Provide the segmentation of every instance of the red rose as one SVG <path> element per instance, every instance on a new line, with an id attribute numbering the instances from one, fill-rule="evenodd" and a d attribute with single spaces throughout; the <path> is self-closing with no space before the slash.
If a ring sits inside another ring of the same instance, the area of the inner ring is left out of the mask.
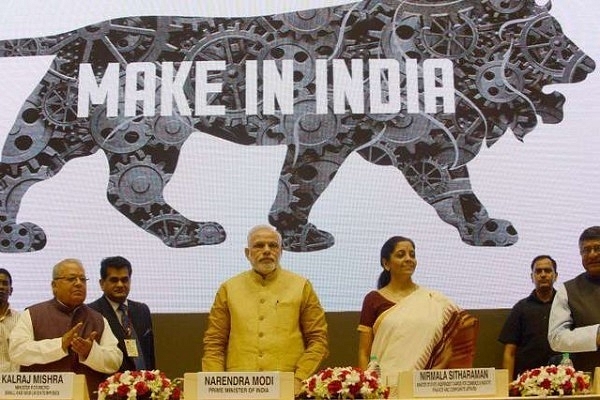
<path id="1" fill-rule="evenodd" d="M 379 385 L 377 380 L 373 379 L 369 380 L 368 381 L 368 387 L 373 390 L 377 389 Z"/>
<path id="2" fill-rule="evenodd" d="M 540 384 L 541 387 L 545 389 L 549 389 L 551 386 L 551 380 L 550 380 L 546 378 Z"/>
<path id="3" fill-rule="evenodd" d="M 530 376 L 535 377 L 539 375 L 540 375 L 541 371 L 539 368 L 538 368 L 531 370 L 530 375 Z"/>
<path id="4" fill-rule="evenodd" d="M 321 375 L 321 380 L 325 381 L 333 376 L 333 370 L 329 368 L 325 370 L 324 370 Z"/>
<path id="5" fill-rule="evenodd" d="M 337 394 L 342 388 L 342 383 L 338 380 L 334 380 L 327 385 L 328 391 L 331 394 Z"/>
<path id="6" fill-rule="evenodd" d="M 134 387 L 138 395 L 142 395 L 146 394 L 150 392 L 150 390 L 146 383 L 142 381 L 135 383 Z"/>
<path id="7" fill-rule="evenodd" d="M 316 387 L 316 378 L 312 377 L 308 382 L 308 386 L 307 384 L 308 390 L 312 392 Z"/>
<path id="8" fill-rule="evenodd" d="M 571 381 L 570 382 L 569 380 L 564 383 L 563 383 L 562 387 L 565 395 L 571 395 L 573 391 L 573 387 Z"/>
<path id="9" fill-rule="evenodd" d="M 144 380 L 149 381 L 154 380 L 155 378 L 155 374 L 151 371 L 145 370 L 143 374 L 144 378 Z"/>
<path id="10" fill-rule="evenodd" d="M 576 383 L 577 387 L 582 390 L 585 389 L 589 388 L 589 382 L 586 382 L 583 376 L 579 375 L 581 376 L 577 376 Z"/>
<path id="11" fill-rule="evenodd" d="M 552 367 L 549 367 L 545 370 L 550 374 L 556 374 L 558 372 L 558 368 L 555 366 L 550 366 Z"/>
<path id="12" fill-rule="evenodd" d="M 181 390 L 179 387 L 175 387 L 172 392 L 171 399 L 172 400 L 179 400 L 181 397 Z"/>
<path id="13" fill-rule="evenodd" d="M 354 397 L 360 392 L 361 386 L 360 384 L 354 384 L 349 386 L 349 390 L 350 394 Z"/>
<path id="14" fill-rule="evenodd" d="M 126 385 L 122 384 L 118 386 L 116 391 L 119 396 L 127 397 L 129 391 L 129 387 Z"/>
<path id="15" fill-rule="evenodd" d="M 511 386 L 509 390 L 509 396 L 513 397 L 518 396 L 520 396 L 520 391 L 518 387 L 516 386 Z"/>
<path id="16" fill-rule="evenodd" d="M 385 400 L 386 399 L 389 397 L 390 392 L 390 388 L 388 387 L 387 386 L 383 394 Z"/>

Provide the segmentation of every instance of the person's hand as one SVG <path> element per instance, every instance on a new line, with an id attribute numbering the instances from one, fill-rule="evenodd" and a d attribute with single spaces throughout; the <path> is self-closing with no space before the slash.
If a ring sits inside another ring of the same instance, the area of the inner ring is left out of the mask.
<path id="1" fill-rule="evenodd" d="M 299 378 L 295 378 L 294 381 L 294 395 L 297 396 L 300 392 L 302 388 L 302 380 Z"/>
<path id="2" fill-rule="evenodd" d="M 62 336 L 62 347 L 65 352 L 70 348 L 76 353 L 83 359 L 86 359 L 90 352 L 94 341 L 98 335 L 97 332 L 94 331 L 86 338 L 79 336 L 80 331 L 83 325 L 83 322 L 79 322 Z"/>
<path id="3" fill-rule="evenodd" d="M 98 335 L 96 331 L 92 331 L 87 339 L 77 335 L 79 334 L 75 334 L 71 343 L 71 347 L 82 359 L 86 359 L 90 352 L 94 341 Z"/>
<path id="4" fill-rule="evenodd" d="M 67 352 L 73 340 L 73 338 L 77 336 L 80 330 L 83 325 L 83 322 L 79 322 L 62 336 L 62 347 L 63 351 Z"/>

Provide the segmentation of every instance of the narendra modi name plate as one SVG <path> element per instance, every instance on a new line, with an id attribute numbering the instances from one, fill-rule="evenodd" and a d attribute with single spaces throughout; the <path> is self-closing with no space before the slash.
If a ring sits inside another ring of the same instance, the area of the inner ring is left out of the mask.
<path id="1" fill-rule="evenodd" d="M 496 372 L 494 368 L 465 368 L 463 369 L 448 369 L 426 370 L 418 370 L 413 372 L 413 393 L 414 397 L 432 397 L 436 398 L 443 397 L 477 396 L 490 395 L 496 394 Z"/>
<path id="2" fill-rule="evenodd" d="M 184 395 L 187 400 L 190 393 L 190 399 L 214 400 L 233 399 L 253 399 L 268 400 L 293 399 L 293 373 L 287 372 L 266 371 L 264 372 L 201 372 L 194 374 L 185 374 Z M 196 389 L 196 394 L 187 392 L 188 382 L 192 377 L 195 374 L 196 383 L 190 382 Z"/>
<path id="3" fill-rule="evenodd" d="M 73 399 L 73 391 L 74 373 L 60 372 L 16 372 L 12 373 L 0 373 L 0 399 L 5 400 L 20 399 L 51 400 L 58 400 Z"/>

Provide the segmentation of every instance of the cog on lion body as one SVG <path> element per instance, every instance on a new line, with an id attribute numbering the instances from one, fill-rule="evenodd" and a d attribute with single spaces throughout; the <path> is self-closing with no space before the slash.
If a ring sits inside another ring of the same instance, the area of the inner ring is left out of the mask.
<path id="1" fill-rule="evenodd" d="M 476 246 L 510 246 L 519 239 L 511 222 L 490 216 L 471 188 L 467 163 L 475 157 L 484 143 L 491 147 L 509 128 L 520 140 L 536 126 L 539 118 L 548 125 L 561 122 L 564 97 L 558 92 L 543 94 L 544 85 L 580 82 L 595 69 L 595 63 L 566 36 L 547 5 L 537 5 L 534 0 L 470 0 L 454 1 L 412 0 L 367 0 L 359 3 L 266 16 L 227 18 L 140 16 L 118 18 L 53 36 L 0 41 L 0 57 L 54 55 L 53 64 L 24 103 L 4 144 L 0 166 L 0 252 L 29 252 L 43 249 L 47 240 L 42 228 L 30 222 L 16 223 L 21 199 L 32 184 L 56 175 L 67 161 L 103 150 L 108 158 L 110 173 L 107 195 L 110 203 L 137 226 L 161 239 L 168 246 L 177 248 L 222 243 L 227 236 L 218 222 L 198 222 L 187 219 L 164 200 L 163 190 L 175 171 L 181 146 L 195 130 L 243 145 L 280 145 L 288 147 L 268 221 L 281 232 L 285 250 L 303 252 L 325 249 L 334 245 L 334 237 L 310 223 L 310 211 L 348 156 L 355 151 L 371 163 L 397 167 L 414 191 L 435 209 L 441 220 L 455 227 L 464 243 Z"/>

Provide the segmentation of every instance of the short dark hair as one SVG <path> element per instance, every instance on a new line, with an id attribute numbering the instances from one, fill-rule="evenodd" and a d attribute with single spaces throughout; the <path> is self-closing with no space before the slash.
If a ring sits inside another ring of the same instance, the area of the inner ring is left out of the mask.
<path id="1" fill-rule="evenodd" d="M 9 283 L 12 287 L 12 277 L 8 270 L 7 270 L 4 268 L 0 268 L 0 274 L 4 274 L 8 277 Z"/>
<path id="2" fill-rule="evenodd" d="M 551 256 L 547 255 L 538 255 L 532 260 L 531 265 L 531 269 L 533 272 L 536 262 L 543 259 L 547 259 L 551 261 L 552 266 L 555 273 L 557 272 L 557 264 L 556 262 Z"/>
<path id="3" fill-rule="evenodd" d="M 397 243 L 406 241 L 412 244 L 413 248 L 416 248 L 415 244 L 413 240 L 409 238 L 401 236 L 393 236 L 386 241 L 382 247 L 380 253 L 380 263 L 383 268 L 383 259 L 389 260 L 394 249 Z M 391 279 L 391 273 L 384 268 L 379 277 L 377 287 L 379 289 L 385 286 L 389 283 Z"/>
<path id="4" fill-rule="evenodd" d="M 581 233 L 581 234 L 579 238 L 579 245 L 580 247 L 583 242 L 584 241 L 592 239 L 600 239 L 600 226 L 592 226 L 587 228 Z"/>
<path id="5" fill-rule="evenodd" d="M 127 268 L 129 277 L 132 275 L 132 270 L 131 263 L 125 258 L 121 256 L 114 256 L 105 258 L 101 261 L 100 275 L 101 279 L 106 279 L 108 272 L 108 268 L 111 267 L 119 269 L 123 268 Z"/>

